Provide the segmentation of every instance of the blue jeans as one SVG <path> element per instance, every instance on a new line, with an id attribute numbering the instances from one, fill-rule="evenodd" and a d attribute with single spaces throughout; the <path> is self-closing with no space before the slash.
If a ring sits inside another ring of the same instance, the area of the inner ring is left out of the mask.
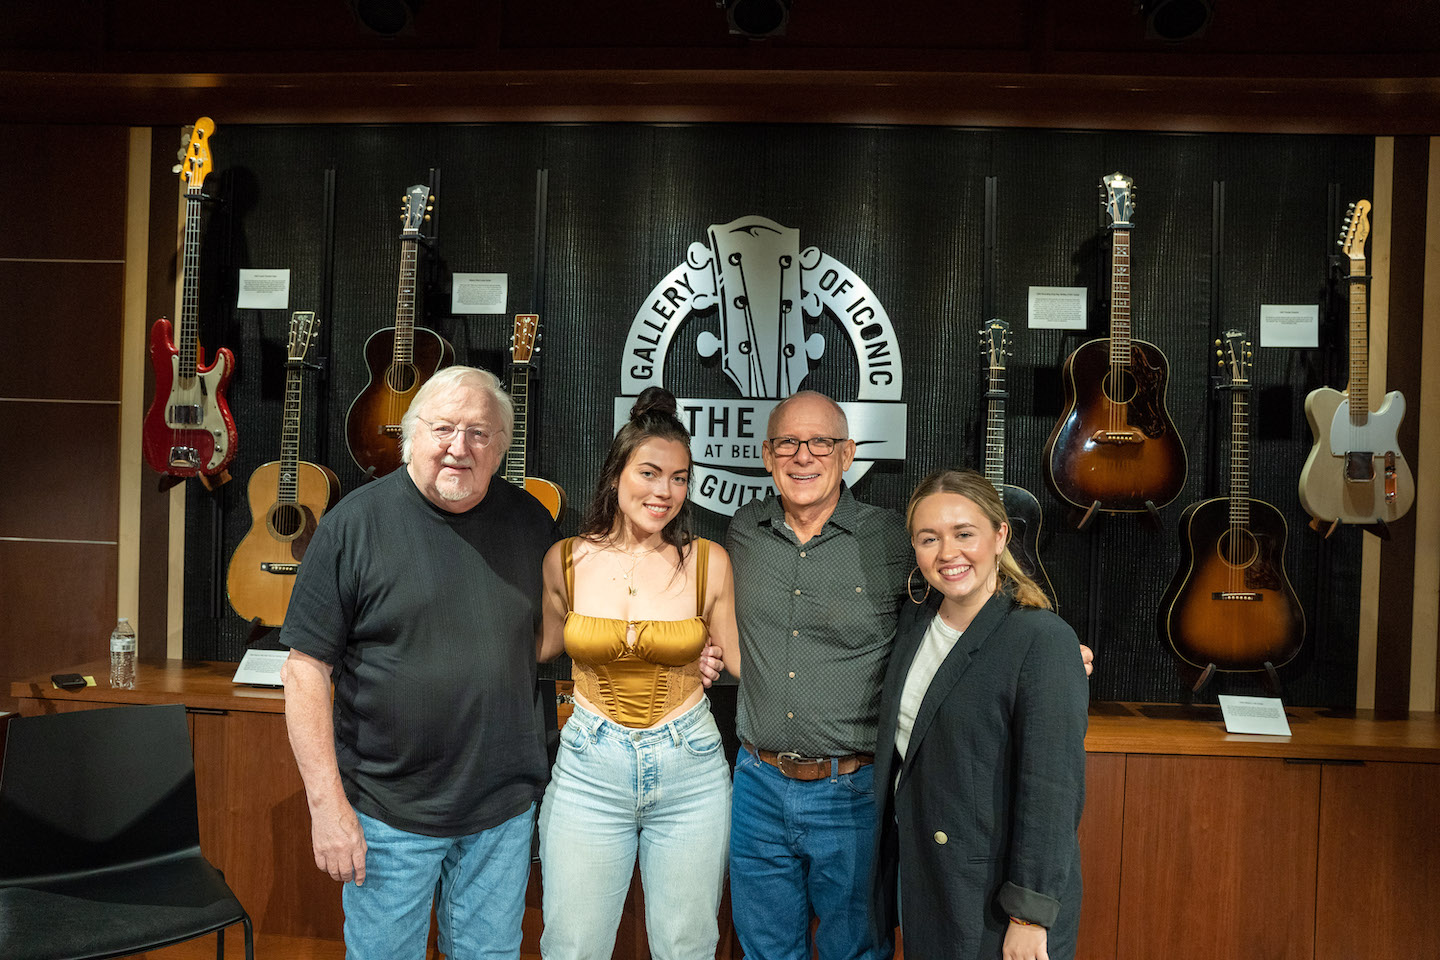
<path id="1" fill-rule="evenodd" d="M 822 960 L 884 960 L 870 933 L 868 897 L 875 825 L 873 765 L 862 766 L 852 774 L 814 781 L 792 780 L 747 750 L 741 750 L 735 767 L 730 866 L 731 899 L 735 927 L 747 960 L 809 960 L 813 953 L 809 935 L 812 910 L 819 922 L 814 941 Z"/>
<path id="2" fill-rule="evenodd" d="M 616 931 L 638 856 L 646 907 L 646 928 L 651 956 L 658 960 L 713 960 L 718 940 L 717 918 L 725 868 L 730 812 L 730 773 L 708 700 L 703 700 L 678 718 L 655 728 L 636 730 L 621 726 L 578 706 L 561 731 L 561 744 L 539 815 L 543 889 L 544 928 L 540 943 L 542 956 L 556 960 L 609 959 L 613 953 Z"/>
<path id="3" fill-rule="evenodd" d="M 524 902 L 531 860 L 531 840 L 534 804 L 525 812 L 486 831 L 459 837 L 433 837 L 402 831 L 356 811 L 367 843 L 365 884 L 345 883 L 342 895 L 347 960 L 388 960 L 424 957 L 428 939 L 431 904 L 438 880 L 440 887 L 436 909 L 440 950 L 451 960 L 477 960 L 481 958 L 519 958 Z"/>

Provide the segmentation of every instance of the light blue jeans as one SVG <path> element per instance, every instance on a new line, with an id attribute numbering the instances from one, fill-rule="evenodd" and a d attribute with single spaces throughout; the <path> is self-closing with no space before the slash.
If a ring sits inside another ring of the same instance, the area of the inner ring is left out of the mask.
<path id="1" fill-rule="evenodd" d="M 561 744 L 539 815 L 544 919 L 540 953 L 550 960 L 608 960 L 638 855 L 646 907 L 646 928 L 651 956 L 657 960 L 713 960 L 718 940 L 717 918 L 728 851 L 730 788 L 729 769 L 708 700 L 704 699 L 677 719 L 652 729 L 632 730 L 579 707 L 561 730 Z"/>
<path id="2" fill-rule="evenodd" d="M 357 811 L 367 844 L 365 884 L 345 883 L 342 895 L 347 960 L 400 960 L 425 957 L 433 895 L 440 884 L 436 910 L 440 950 L 451 960 L 515 960 L 520 952 L 525 895 L 531 862 L 531 841 L 535 804 L 525 812 L 485 831 L 460 837 L 433 837 L 402 831 Z"/>

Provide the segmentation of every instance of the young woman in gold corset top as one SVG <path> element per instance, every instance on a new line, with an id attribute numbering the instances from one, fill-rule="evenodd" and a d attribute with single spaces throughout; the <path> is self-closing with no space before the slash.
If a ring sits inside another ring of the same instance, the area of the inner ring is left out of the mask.
<path id="1" fill-rule="evenodd" d="M 566 724 L 539 820 L 544 899 L 543 957 L 554 959 L 609 958 L 637 856 L 644 890 L 650 954 L 658 960 L 713 959 L 718 939 L 717 918 L 728 848 L 731 775 L 702 684 L 700 658 L 718 655 L 733 673 L 739 670 L 730 563 L 723 547 L 690 534 L 686 498 L 691 466 L 688 434 L 675 416 L 677 402 L 666 390 L 652 387 L 643 392 L 609 450 L 594 496 L 577 537 L 557 543 L 544 558 L 545 602 L 541 660 L 566 652 L 573 661 L 575 711 Z"/>

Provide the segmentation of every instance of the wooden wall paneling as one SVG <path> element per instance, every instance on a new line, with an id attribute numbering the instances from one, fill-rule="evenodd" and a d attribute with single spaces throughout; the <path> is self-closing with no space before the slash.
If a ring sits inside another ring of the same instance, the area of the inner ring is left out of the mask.
<path id="1" fill-rule="evenodd" d="M 16 701 L 10 694 L 10 683 L 30 675 L 71 670 L 73 665 L 108 656 L 108 637 L 115 624 L 114 598 L 117 556 L 114 544 L 59 543 L 35 541 L 0 540 L 0 589 L 4 592 L 5 632 L 0 644 L 0 710 L 16 709 Z M 96 676 L 97 683 L 108 683 L 108 676 Z"/>
<path id="2" fill-rule="evenodd" d="M 1316 902 L 1315 960 L 1350 960 L 1357 957 L 1420 957 L 1433 955 L 1440 918 L 1440 834 L 1434 827 L 1440 820 L 1440 764 L 1378 763 L 1323 767 Z"/>
<path id="3" fill-rule="evenodd" d="M 120 261 L 124 255 L 127 130 L 121 126 L 42 124 L 0 126 L 0 171 L 13 191 L 12 212 L 35 215 L 35 220 L 22 222 L 28 229 L 11 229 L 0 233 L 0 258 Z"/>
<path id="4" fill-rule="evenodd" d="M 112 543 L 116 537 L 118 457 L 118 405 L 56 402 L 0 402 L 0 437 L 5 437 L 6 456 L 0 458 L 0 489 L 6 493 L 0 500 L 0 536 Z"/>
<path id="5" fill-rule="evenodd" d="M 1084 960 L 1112 960 L 1116 955 L 1120 897 L 1126 758 L 1124 754 L 1090 753 L 1086 760 L 1086 787 L 1085 806 L 1079 832 L 1084 890 L 1076 955 Z"/>
<path id="6" fill-rule="evenodd" d="M 0 303 L 5 304 L 5 348 L 0 353 L 0 395 L 19 398 L 112 401 L 119 397 L 121 388 L 122 262 L 59 262 L 24 260 L 0 260 Z"/>
<path id="7" fill-rule="evenodd" d="M 1117 959 L 1122 960 L 1213 960 L 1218 957 L 1262 957 L 1271 960 L 1310 960 L 1313 952 L 1315 916 L 1314 876 L 1321 768 L 1269 759 L 1130 755 L 1126 763 L 1124 832 Z"/>

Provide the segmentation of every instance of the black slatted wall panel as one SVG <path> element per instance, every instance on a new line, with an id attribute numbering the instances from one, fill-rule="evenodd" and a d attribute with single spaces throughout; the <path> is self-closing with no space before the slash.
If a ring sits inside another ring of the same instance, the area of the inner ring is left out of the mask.
<path id="1" fill-rule="evenodd" d="M 1015 328 L 1009 382 L 1007 479 L 1036 493 L 1047 513 L 1041 547 L 1063 614 L 1101 657 L 1092 688 L 1099 699 L 1181 700 L 1187 689 L 1155 627 L 1155 608 L 1179 561 L 1176 521 L 1186 503 L 1228 492 L 1228 396 L 1212 391 L 1213 339 L 1223 327 L 1241 325 L 1255 341 L 1252 495 L 1278 505 L 1291 525 L 1286 563 L 1311 625 L 1301 656 L 1281 673 L 1291 703 L 1342 706 L 1353 702 L 1360 534 L 1343 528 L 1326 542 L 1307 529 L 1294 487 L 1311 442 L 1302 401 L 1316 385 L 1344 386 L 1345 304 L 1328 302 L 1327 271 L 1339 225 L 1335 199 L 1368 197 L 1373 155 L 1369 138 L 817 126 L 573 125 L 221 127 L 213 138 L 215 204 L 202 249 L 202 337 L 235 349 L 239 367 L 229 395 L 242 437 L 232 482 L 211 495 L 192 483 L 188 501 L 185 651 L 189 657 L 237 660 L 249 633 L 224 600 L 225 563 L 251 523 L 244 488 L 255 466 L 278 457 L 288 311 L 236 310 L 236 269 L 290 267 L 293 309 L 317 309 L 323 301 L 325 171 L 334 170 L 334 304 L 312 358 L 328 357 L 324 372 L 307 374 L 301 457 L 335 468 L 346 492 L 364 481 L 344 445 L 344 412 L 368 379 L 362 348 L 370 333 L 395 321 L 400 198 L 407 185 L 438 179 L 435 249 L 421 258 L 421 322 L 452 340 L 459 359 L 505 375 L 513 314 L 536 308 L 532 250 L 536 169 L 549 170 L 545 302 L 528 471 L 563 485 L 572 505 L 562 527 L 573 532 L 608 443 L 626 333 L 653 288 L 715 224 L 755 213 L 801 230 L 801 247 L 815 245 L 862 277 L 888 311 L 901 345 L 909 424 L 906 462 L 877 464 L 857 487 L 860 498 L 899 509 L 922 474 L 939 465 L 982 463 L 984 368 L 976 346 L 988 303 Z M 1162 511 L 1161 529 L 1133 515 L 1102 516 L 1081 532 L 1042 479 L 1042 448 L 1063 406 L 1058 369 L 1071 349 L 1108 333 L 1109 246 L 1099 178 L 1116 169 L 1134 178 L 1137 190 L 1132 236 L 1134 336 L 1156 343 L 1170 360 L 1169 410 L 1186 443 L 1190 471 L 1182 494 Z M 666 361 L 667 385 L 681 396 L 734 397 L 735 390 L 714 361 L 698 357 L 696 338 L 718 326 L 711 311 L 682 324 Z M 1259 304 L 1322 302 L 1322 351 L 1259 349 Z M 1030 285 L 1088 287 L 1090 327 L 1085 333 L 1026 329 L 1026 296 Z M 506 316 L 450 316 L 450 271 L 507 273 L 510 300 Z M 828 316 L 818 325 L 827 349 L 806 384 L 843 399 L 855 398 L 860 373 L 844 329 Z M 727 518 L 697 510 L 698 532 L 721 539 Z M 986 178 L 993 178 L 993 251 L 986 248 Z M 1231 675 L 1207 692 L 1251 691 L 1249 678 Z"/>

